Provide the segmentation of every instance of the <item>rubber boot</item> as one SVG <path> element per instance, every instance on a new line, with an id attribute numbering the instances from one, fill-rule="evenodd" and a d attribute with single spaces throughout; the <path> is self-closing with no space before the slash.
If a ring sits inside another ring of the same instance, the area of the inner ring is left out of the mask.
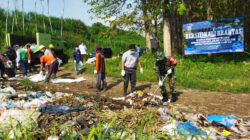
<path id="1" fill-rule="evenodd" d="M 177 99 L 177 95 L 176 94 L 172 94 L 171 102 L 175 102 Z"/>
<path id="2" fill-rule="evenodd" d="M 162 102 L 167 102 L 168 101 L 168 97 L 166 91 L 165 91 L 161 93 L 163 97 Z"/>
<path id="3" fill-rule="evenodd" d="M 106 91 L 107 89 L 107 83 L 105 81 L 103 84 L 103 90 Z"/>
<path id="4" fill-rule="evenodd" d="M 47 74 L 46 74 L 44 83 L 45 82 L 49 82 L 51 75 Z"/>
<path id="5" fill-rule="evenodd" d="M 100 92 L 101 91 L 100 84 L 97 84 L 96 87 L 97 88 L 93 91 L 96 92 Z"/>

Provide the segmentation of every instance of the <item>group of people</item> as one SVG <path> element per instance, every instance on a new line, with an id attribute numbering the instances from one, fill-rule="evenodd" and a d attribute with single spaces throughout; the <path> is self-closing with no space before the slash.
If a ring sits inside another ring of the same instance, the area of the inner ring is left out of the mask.
<path id="1" fill-rule="evenodd" d="M 163 96 L 162 102 L 167 102 L 169 98 L 167 97 L 169 97 L 166 90 L 166 86 L 164 85 L 164 81 L 165 77 L 169 77 L 169 82 L 170 92 L 172 96 L 170 101 L 174 103 L 177 99 L 177 94 L 175 91 L 175 82 L 176 76 L 175 78 L 174 71 L 175 67 L 177 64 L 177 60 L 173 57 L 166 57 L 164 52 L 158 50 L 155 54 L 155 59 L 154 68 L 157 78 L 158 82 L 159 80 L 158 86 L 160 87 L 162 96 Z M 140 69 L 140 71 L 141 75 L 143 73 L 143 69 L 140 60 L 140 56 L 138 52 L 136 50 L 136 46 L 133 44 L 131 44 L 128 51 L 123 54 L 122 59 L 122 70 L 121 74 L 123 78 L 124 84 L 124 89 L 123 95 L 126 96 L 129 82 L 130 80 L 131 88 L 131 92 L 135 92 L 136 80 L 136 75 L 137 65 Z"/>
<path id="2" fill-rule="evenodd" d="M 176 78 L 174 73 L 177 62 L 174 57 L 166 57 L 164 52 L 158 50 L 155 54 L 155 61 L 154 68 L 157 78 L 158 82 L 158 86 L 160 87 L 163 98 L 162 101 L 164 102 L 168 101 L 168 95 L 164 83 L 165 77 L 169 77 L 169 82 L 170 92 L 172 95 L 171 100 L 172 102 L 176 101 L 177 97 L 175 90 L 175 80 Z M 134 44 L 129 45 L 129 50 L 124 53 L 122 57 L 121 68 L 122 69 L 121 74 L 123 78 L 124 83 L 123 90 L 123 95 L 126 96 L 129 83 L 130 81 L 131 87 L 131 92 L 135 92 L 136 82 L 136 75 L 137 67 L 141 68 L 140 69 L 140 73 L 143 74 L 143 69 L 140 60 L 140 55 L 136 45 Z M 20 47 L 16 44 L 13 48 L 7 47 L 5 51 L 4 56 L 0 55 L 0 61 L 1 77 L 3 77 L 4 67 L 1 61 L 10 61 L 18 67 L 20 64 L 20 69 L 23 73 L 23 77 L 27 77 L 27 69 L 31 67 L 32 61 L 32 56 L 33 52 L 28 43 L 24 48 Z M 58 69 L 59 63 L 56 55 L 53 49 L 55 47 L 51 44 L 47 50 L 45 46 L 42 45 L 36 50 L 44 53 L 44 55 L 40 57 L 40 74 L 43 74 L 43 69 L 45 66 L 46 70 L 45 82 L 49 81 L 51 77 L 55 79 Z M 105 73 L 105 58 L 101 47 L 97 45 L 96 50 L 95 65 L 94 74 L 96 74 L 96 87 L 95 91 L 98 92 L 102 90 L 107 90 L 107 85 Z M 74 63 L 75 73 L 78 75 L 81 71 L 83 67 L 83 62 L 84 58 L 87 62 L 87 48 L 83 40 L 80 45 L 75 47 L 75 49 L 72 54 Z M 78 64 L 80 66 L 78 69 Z"/>
<path id="3" fill-rule="evenodd" d="M 54 79 L 58 68 L 59 62 L 57 61 L 57 57 L 52 44 L 48 45 L 49 49 L 45 49 L 47 48 L 43 45 L 40 45 L 37 49 L 33 51 L 32 48 L 36 45 L 27 44 L 24 46 L 15 45 L 12 47 L 8 46 L 5 48 L 4 55 L 0 55 L 0 68 L 1 76 L 3 79 L 7 79 L 4 75 L 5 69 L 3 62 L 4 61 L 8 62 L 7 63 L 7 64 L 11 64 L 14 71 L 18 68 L 20 67 L 21 73 L 22 71 L 23 78 L 27 78 L 27 73 L 31 71 L 33 66 L 34 66 L 36 59 L 35 61 L 36 58 L 34 54 L 39 51 L 43 53 L 43 55 L 42 56 L 38 56 L 38 59 L 40 59 L 40 74 L 42 74 L 43 69 L 44 65 L 47 68 L 45 82 L 49 81 L 52 74 Z"/>
<path id="4" fill-rule="evenodd" d="M 170 94 L 172 95 L 170 102 L 175 102 L 177 99 L 177 95 L 175 91 L 175 80 L 176 78 L 174 74 L 175 68 L 177 64 L 177 60 L 173 57 L 166 57 L 164 52 L 158 50 L 155 54 L 155 61 L 154 68 L 158 81 L 159 81 L 158 86 L 160 87 L 162 96 L 163 96 L 162 102 L 166 102 L 169 100 L 165 85 L 164 84 L 165 77 L 168 77 L 170 90 Z M 125 52 L 122 56 L 121 69 L 122 69 L 121 74 L 123 78 L 124 83 L 123 88 L 123 95 L 127 97 L 127 91 L 129 83 L 130 81 L 131 88 L 131 92 L 134 92 L 136 89 L 136 75 L 137 67 L 141 68 L 140 69 L 140 73 L 143 74 L 143 68 L 140 61 L 140 55 L 135 44 L 130 44 L 129 46 L 129 50 Z M 96 53 L 95 67 L 94 74 L 97 74 L 96 79 L 96 87 L 95 91 L 98 92 L 102 90 L 106 90 L 107 88 L 107 84 L 105 76 L 105 66 L 104 55 L 99 46 L 97 46 L 96 49 L 97 55 Z M 76 57 L 77 56 L 80 56 L 80 52 L 78 47 L 76 47 L 76 50 L 73 54 L 74 61 L 74 62 L 78 62 L 80 58 Z M 77 50 L 78 51 L 78 55 L 77 54 L 74 58 L 74 54 L 76 54 L 76 52 Z"/>

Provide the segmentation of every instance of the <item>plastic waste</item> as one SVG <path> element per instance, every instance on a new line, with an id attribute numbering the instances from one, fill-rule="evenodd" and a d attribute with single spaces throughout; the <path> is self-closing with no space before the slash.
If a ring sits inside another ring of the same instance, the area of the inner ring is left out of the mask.
<path id="1" fill-rule="evenodd" d="M 19 122 L 24 126 L 29 126 L 30 121 L 31 119 L 33 120 L 37 120 L 38 116 L 39 118 L 40 112 L 36 112 L 35 110 L 22 110 L 12 109 L 8 109 L 10 110 L 5 110 L 0 117 L 0 121 L 1 127 L 6 128 L 4 127 L 9 127 L 10 125 L 10 119 L 11 117 L 12 121 L 14 127 L 15 129 L 15 127 L 18 123 Z"/>
<path id="2" fill-rule="evenodd" d="M 3 89 L 0 89 L 0 93 L 8 93 L 15 94 L 17 92 L 11 87 L 7 87 Z"/>
<path id="3" fill-rule="evenodd" d="M 45 75 L 39 74 L 35 74 L 37 75 L 33 75 L 29 77 L 29 81 L 30 80 L 34 82 L 37 82 L 45 80 Z"/>
<path id="4" fill-rule="evenodd" d="M 163 126 L 159 131 L 167 131 L 167 134 L 171 136 L 176 136 L 177 134 L 177 130 L 176 126 L 177 122 L 178 121 L 174 120 L 173 123 Z"/>
<path id="5" fill-rule="evenodd" d="M 52 80 L 52 83 L 67 83 L 80 82 L 87 80 L 86 79 L 82 77 L 75 79 L 65 79 L 57 78 Z"/>
<path id="6" fill-rule="evenodd" d="M 86 62 L 86 64 L 94 64 L 96 59 L 94 56 L 93 58 L 89 58 Z"/>
<path id="7" fill-rule="evenodd" d="M 29 92 L 28 95 L 29 96 L 33 98 L 39 98 L 46 95 L 42 94 L 44 93 L 39 93 Z"/>
<path id="8" fill-rule="evenodd" d="M 232 133 L 224 129 L 222 133 L 223 135 L 228 136 Z"/>
<path id="9" fill-rule="evenodd" d="M 178 131 L 181 135 L 185 136 L 189 136 L 192 135 L 190 136 L 201 135 L 206 135 L 206 131 L 205 133 L 204 131 L 197 128 L 191 123 L 189 122 L 182 122 L 184 123 L 179 123 L 177 126 Z"/>
<path id="10" fill-rule="evenodd" d="M 233 126 L 234 123 L 237 123 L 237 120 L 233 118 L 235 118 L 235 116 L 234 115 L 226 116 L 214 115 L 210 115 L 206 117 L 207 120 L 212 122 L 213 121 L 217 122 L 227 127 L 229 127 Z"/>
<path id="11" fill-rule="evenodd" d="M 64 113 L 62 114 L 73 112 L 82 111 L 86 110 L 84 109 L 86 108 L 80 105 L 70 107 L 72 106 L 65 106 L 59 105 L 57 106 L 46 106 L 39 109 L 40 112 L 45 113 L 52 113 L 50 114 L 59 113 Z"/>
<path id="12" fill-rule="evenodd" d="M 59 140 L 59 137 L 57 136 L 49 136 L 47 140 Z"/>
<path id="13" fill-rule="evenodd" d="M 81 77 L 80 78 L 74 79 L 66 79 L 58 78 L 51 80 L 53 84 L 54 83 L 67 83 L 80 82 L 86 80 L 85 78 Z M 30 80 L 34 82 L 38 82 L 46 80 L 45 79 L 45 75 L 37 74 L 35 75 L 33 75 L 29 77 Z"/>
<path id="14" fill-rule="evenodd" d="M 123 100 L 124 102 L 125 98 L 126 97 L 115 97 L 117 98 L 112 98 L 112 100 L 117 101 L 122 101 Z"/>

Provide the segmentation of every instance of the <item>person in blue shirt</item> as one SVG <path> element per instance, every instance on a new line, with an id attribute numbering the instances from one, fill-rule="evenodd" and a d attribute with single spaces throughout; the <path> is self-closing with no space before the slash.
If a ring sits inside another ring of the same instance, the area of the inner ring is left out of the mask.
<path id="1" fill-rule="evenodd" d="M 79 47 L 77 46 L 73 52 L 72 54 L 73 58 L 74 66 L 76 74 L 78 75 L 81 70 L 83 66 L 81 53 Z M 79 63 L 80 66 L 78 70 L 77 68 Z"/>

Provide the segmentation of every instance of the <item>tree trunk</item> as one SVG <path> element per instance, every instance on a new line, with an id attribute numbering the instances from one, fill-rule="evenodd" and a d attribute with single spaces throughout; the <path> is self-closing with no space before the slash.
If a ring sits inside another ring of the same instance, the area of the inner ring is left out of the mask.
<path id="1" fill-rule="evenodd" d="M 154 20 L 154 33 L 156 41 L 156 50 L 159 50 L 160 48 L 159 42 L 158 31 L 158 26 L 157 15 Z"/>
<path id="2" fill-rule="evenodd" d="M 211 7 L 212 3 L 212 0 L 207 0 L 207 18 L 208 20 L 212 20 L 213 19 L 212 10 L 212 5 Z"/>
<path id="3" fill-rule="evenodd" d="M 152 50 L 151 46 L 150 33 L 150 24 L 148 18 L 147 9 L 146 0 L 141 0 L 143 8 L 143 12 L 144 26 L 145 37 L 146 47 L 151 53 Z"/>
<path id="4" fill-rule="evenodd" d="M 164 0 L 163 6 L 164 4 L 163 11 L 163 39 L 164 47 L 164 51 L 167 57 L 168 56 L 172 56 L 171 45 L 171 35 L 170 24 L 170 20 L 166 5 L 169 4 L 169 0 Z"/>

